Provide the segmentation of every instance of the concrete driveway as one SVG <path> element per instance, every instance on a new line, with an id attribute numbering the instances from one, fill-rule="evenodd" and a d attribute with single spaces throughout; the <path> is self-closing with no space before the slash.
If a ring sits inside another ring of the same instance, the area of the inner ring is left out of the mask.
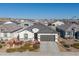
<path id="1" fill-rule="evenodd" d="M 51 42 L 45 41 L 46 42 L 41 42 L 40 48 L 40 52 L 44 52 L 48 53 L 53 52 L 51 53 L 55 52 L 59 52 L 59 50 L 57 46 L 56 42 L 52 41 Z"/>

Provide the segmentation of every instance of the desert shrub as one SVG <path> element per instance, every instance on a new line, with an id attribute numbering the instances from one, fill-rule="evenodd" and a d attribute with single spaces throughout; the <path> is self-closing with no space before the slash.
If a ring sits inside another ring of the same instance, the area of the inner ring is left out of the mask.
<path id="1" fill-rule="evenodd" d="M 70 46 L 66 44 L 63 44 L 64 47 L 69 48 Z"/>
<path id="2" fill-rule="evenodd" d="M 79 40 L 74 40 L 75 42 L 79 42 Z"/>
<path id="3" fill-rule="evenodd" d="M 70 49 L 66 49 L 68 51 L 72 51 Z"/>
<path id="4" fill-rule="evenodd" d="M 18 52 L 23 52 L 27 50 L 28 49 L 24 46 L 22 46 L 18 48 L 17 49 Z"/>
<path id="5" fill-rule="evenodd" d="M 2 40 L 1 44 L 5 44 L 4 40 L 3 42 Z"/>
<path id="6" fill-rule="evenodd" d="M 31 51 L 35 51 L 36 49 L 40 48 L 40 44 L 36 43 L 37 44 L 31 44 L 30 42 L 26 42 L 25 44 L 18 48 L 11 48 L 6 50 L 6 52 L 12 53 L 10 52 L 17 52 L 15 51 L 19 52 L 23 52 L 27 50 Z"/>
<path id="7" fill-rule="evenodd" d="M 2 48 L 2 45 L 0 45 L 0 48 Z"/>
<path id="8" fill-rule="evenodd" d="M 31 44 L 29 43 L 25 43 L 24 46 L 29 46 Z"/>
<path id="9" fill-rule="evenodd" d="M 14 43 L 16 44 L 14 45 L 22 45 L 23 43 L 23 41 L 19 41 Z"/>
<path id="10" fill-rule="evenodd" d="M 30 48 L 28 47 L 32 45 L 30 43 L 26 43 L 22 46 L 27 49 Z"/>
<path id="11" fill-rule="evenodd" d="M 39 44 L 41 43 L 37 40 L 34 40 L 35 44 Z"/>
<path id="12" fill-rule="evenodd" d="M 16 52 L 17 50 L 17 48 L 10 48 L 6 50 L 6 52 L 11 53 L 12 52 Z"/>
<path id="13" fill-rule="evenodd" d="M 29 51 L 33 51 L 36 50 L 32 47 L 29 47 L 28 49 Z"/>
<path id="14" fill-rule="evenodd" d="M 27 50 L 31 50 L 32 46 L 33 45 L 29 43 L 25 43 L 25 44 L 16 50 L 19 52 L 23 52 Z"/>
<path id="15" fill-rule="evenodd" d="M 34 43 L 33 48 L 36 49 L 40 48 L 40 45 L 39 44 L 35 44 Z"/>
<path id="16" fill-rule="evenodd" d="M 30 51 L 34 51 L 40 48 L 40 44 L 34 44 L 31 46 L 29 46 L 28 50 Z"/>
<path id="17" fill-rule="evenodd" d="M 73 47 L 79 49 L 79 43 L 75 43 L 71 45 Z"/>
<path id="18" fill-rule="evenodd" d="M 73 47 L 73 44 L 69 45 L 72 47 Z"/>
<path id="19" fill-rule="evenodd" d="M 60 41 L 61 44 L 65 44 L 65 42 L 64 41 Z"/>

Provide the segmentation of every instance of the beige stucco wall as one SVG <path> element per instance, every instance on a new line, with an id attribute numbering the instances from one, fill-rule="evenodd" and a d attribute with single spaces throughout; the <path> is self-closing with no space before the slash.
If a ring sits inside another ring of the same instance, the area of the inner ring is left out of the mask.
<path id="1" fill-rule="evenodd" d="M 4 37 L 4 34 L 6 33 L 0 33 L 0 39 L 6 40 L 7 38 L 9 40 L 13 38 L 17 38 L 18 34 L 20 36 L 18 37 L 22 40 L 24 40 L 24 34 L 28 34 L 28 39 L 26 40 L 33 40 L 34 36 L 34 34 L 26 30 L 23 30 L 25 31 L 11 33 L 7 33 L 7 37 Z"/>
<path id="2" fill-rule="evenodd" d="M 7 33 L 7 37 L 4 36 L 5 33 L 0 33 L 0 39 L 6 40 L 7 39 L 11 39 L 11 33 Z"/>
<path id="3" fill-rule="evenodd" d="M 33 37 L 33 33 L 26 30 L 19 32 L 15 32 L 11 34 L 11 38 L 17 38 L 18 34 L 20 39 L 20 40 L 24 40 L 24 34 L 28 34 L 28 39 L 25 40 L 32 40 L 34 36 Z"/>
<path id="4" fill-rule="evenodd" d="M 34 36 L 34 34 L 26 30 L 25 30 L 21 32 L 19 32 L 19 35 L 22 40 L 24 38 L 24 34 L 28 34 L 28 39 L 26 40 L 33 40 Z"/>

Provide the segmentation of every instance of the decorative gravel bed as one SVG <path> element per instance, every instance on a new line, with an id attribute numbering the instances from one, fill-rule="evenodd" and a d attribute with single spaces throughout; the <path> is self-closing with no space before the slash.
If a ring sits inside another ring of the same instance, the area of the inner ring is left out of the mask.
<path id="1" fill-rule="evenodd" d="M 34 51 L 40 48 L 40 43 L 38 42 L 24 42 L 26 43 L 18 48 L 9 48 L 5 51 L 9 53 L 14 52 L 19 52 L 30 51 Z"/>

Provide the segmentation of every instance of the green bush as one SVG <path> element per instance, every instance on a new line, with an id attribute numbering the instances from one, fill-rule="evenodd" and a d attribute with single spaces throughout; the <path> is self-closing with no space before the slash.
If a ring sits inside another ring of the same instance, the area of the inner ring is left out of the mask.
<path id="1" fill-rule="evenodd" d="M 40 49 L 40 44 L 33 44 L 33 46 L 31 47 L 29 46 L 28 50 L 30 51 L 34 51 L 38 49 L 39 47 Z"/>
<path id="2" fill-rule="evenodd" d="M 11 53 L 12 52 L 16 52 L 17 50 L 17 48 L 10 48 L 6 50 L 6 52 Z"/>
<path id="3" fill-rule="evenodd" d="M 75 43 L 71 45 L 73 47 L 79 49 L 79 43 Z"/>
<path id="4" fill-rule="evenodd" d="M 2 48 L 2 45 L 0 45 L 0 48 Z"/>

